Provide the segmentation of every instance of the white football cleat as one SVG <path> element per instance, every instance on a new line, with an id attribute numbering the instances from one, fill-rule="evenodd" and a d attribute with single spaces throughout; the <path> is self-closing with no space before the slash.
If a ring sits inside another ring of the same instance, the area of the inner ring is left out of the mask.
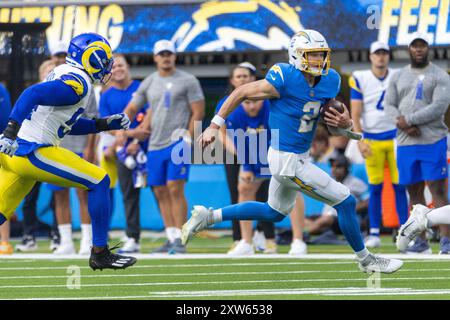
<path id="1" fill-rule="evenodd" d="M 369 235 L 365 240 L 365 246 L 368 248 L 377 248 L 381 246 L 381 241 L 379 236 Z"/>
<path id="2" fill-rule="evenodd" d="M 398 270 L 402 267 L 403 263 L 401 260 L 384 258 L 370 253 L 367 257 L 360 261 L 358 265 L 360 270 L 367 273 L 377 272 L 390 274 Z"/>
<path id="3" fill-rule="evenodd" d="M 251 255 L 255 254 L 255 251 L 253 245 L 249 243 L 242 239 L 236 246 L 233 250 L 230 250 L 227 254 L 231 256 L 242 256 Z"/>
<path id="4" fill-rule="evenodd" d="M 414 205 L 409 218 L 404 225 L 401 226 L 398 233 L 396 243 L 397 249 L 402 252 L 403 252 L 407 249 L 410 242 L 416 238 L 419 234 L 427 229 L 427 221 L 426 214 L 432 210 L 422 204 Z"/>
<path id="5" fill-rule="evenodd" d="M 92 242 L 91 240 L 87 241 L 87 240 L 82 239 L 80 243 L 80 248 L 78 254 L 81 255 L 90 255 L 91 252 Z"/>
<path id="6" fill-rule="evenodd" d="M 61 243 L 53 252 L 53 254 L 58 255 L 66 255 L 75 254 L 76 252 L 75 247 L 73 242 L 68 242 L 70 243 Z"/>
<path id="7" fill-rule="evenodd" d="M 128 238 L 124 245 L 122 247 L 118 252 L 119 254 L 126 253 L 138 253 L 140 250 L 140 244 L 133 238 Z"/>
<path id="8" fill-rule="evenodd" d="M 306 255 L 307 253 L 307 247 L 306 243 L 299 239 L 295 239 L 291 244 L 291 247 L 289 252 L 288 253 L 289 255 L 294 256 Z"/>
<path id="9" fill-rule="evenodd" d="M 266 239 L 263 232 L 256 230 L 255 231 L 252 240 L 256 250 L 259 251 L 264 251 L 266 246 Z"/>
<path id="10" fill-rule="evenodd" d="M 182 230 L 182 245 L 186 245 L 189 240 L 193 237 L 193 235 L 202 230 L 206 229 L 208 226 L 213 224 L 213 211 L 203 206 L 194 206 L 191 212 L 191 218 L 183 225 Z"/>

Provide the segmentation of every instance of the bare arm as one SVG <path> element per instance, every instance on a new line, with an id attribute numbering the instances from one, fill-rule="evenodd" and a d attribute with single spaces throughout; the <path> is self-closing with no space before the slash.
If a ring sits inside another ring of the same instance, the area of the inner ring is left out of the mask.
<path id="1" fill-rule="evenodd" d="M 362 100 L 351 100 L 351 116 L 353 120 L 354 130 L 356 132 L 362 132 L 361 120 L 361 116 L 363 109 L 363 104 Z"/>
<path id="2" fill-rule="evenodd" d="M 223 104 L 218 113 L 219 116 L 225 119 L 245 100 L 261 100 L 275 98 L 279 98 L 280 96 L 278 92 L 273 85 L 270 84 L 267 80 L 263 79 L 258 81 L 252 82 L 241 86 L 235 89 L 226 100 Z M 218 129 L 218 125 L 212 124 L 214 128 Z"/>
<path id="3" fill-rule="evenodd" d="M 218 113 L 218 114 L 222 119 L 226 119 L 245 99 L 253 100 L 261 100 L 273 98 L 279 98 L 280 96 L 277 90 L 266 80 L 259 80 L 239 87 L 233 91 L 223 104 Z M 219 125 L 213 122 L 210 125 L 197 140 L 204 148 L 213 142 L 218 134 Z"/>
<path id="4" fill-rule="evenodd" d="M 194 126 L 196 121 L 202 121 L 205 115 L 205 101 L 203 100 L 198 100 L 200 101 L 195 101 L 190 104 L 191 108 L 192 115 L 191 115 L 188 129 L 191 137 L 194 137 Z"/>

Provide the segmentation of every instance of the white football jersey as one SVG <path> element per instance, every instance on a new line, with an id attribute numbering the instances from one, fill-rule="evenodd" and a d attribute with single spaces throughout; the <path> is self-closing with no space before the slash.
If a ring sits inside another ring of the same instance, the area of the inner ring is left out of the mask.
<path id="1" fill-rule="evenodd" d="M 395 129 L 396 127 L 392 120 L 385 114 L 384 107 L 384 96 L 390 80 L 392 76 L 397 70 L 389 69 L 387 76 L 381 80 L 375 76 L 371 70 L 354 71 L 349 81 L 350 87 L 358 92 L 362 95 L 363 107 L 361 118 L 362 131 L 374 134 L 387 132 Z"/>
<path id="2" fill-rule="evenodd" d="M 55 68 L 47 77 L 45 81 L 50 81 L 60 79 L 65 83 L 71 86 L 82 99 L 77 104 L 65 106 L 44 106 L 38 105 L 33 111 L 28 118 L 23 121 L 18 137 L 29 142 L 58 146 L 65 135 L 69 133 L 72 127 L 82 115 L 85 109 L 92 91 L 92 85 L 91 80 L 87 74 L 83 71 L 67 64 L 63 64 Z"/>

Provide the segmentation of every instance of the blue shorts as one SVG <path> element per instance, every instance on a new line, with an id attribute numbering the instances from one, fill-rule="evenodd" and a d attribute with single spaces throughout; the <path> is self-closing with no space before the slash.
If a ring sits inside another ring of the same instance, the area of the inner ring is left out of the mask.
<path id="1" fill-rule="evenodd" d="M 398 146 L 397 151 L 397 164 L 399 172 L 399 183 L 405 185 L 413 184 L 424 181 L 433 181 L 445 179 L 448 177 L 447 153 L 447 138 L 444 138 L 435 143 L 424 145 Z"/>
<path id="2" fill-rule="evenodd" d="M 61 187 L 56 185 L 50 184 L 46 184 L 46 186 L 49 190 L 54 192 L 59 191 L 61 191 L 66 189 L 68 188 Z M 77 153 L 75 154 L 82 158 L 83 158 L 83 154 L 81 153 Z"/>
<path id="3" fill-rule="evenodd" d="M 148 181 L 148 186 L 160 186 L 167 185 L 167 181 L 180 180 L 187 180 L 188 178 L 190 163 L 190 145 L 183 141 L 179 141 L 165 148 L 159 150 L 149 151 L 147 155 Z M 172 159 L 172 149 L 176 154 L 176 159 Z M 185 153 L 186 150 L 189 150 L 189 154 Z"/>

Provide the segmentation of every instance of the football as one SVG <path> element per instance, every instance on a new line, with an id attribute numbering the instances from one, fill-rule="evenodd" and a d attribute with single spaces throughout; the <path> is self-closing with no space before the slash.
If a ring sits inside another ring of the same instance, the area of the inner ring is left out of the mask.
<path id="1" fill-rule="evenodd" d="M 320 110 L 320 114 L 321 118 L 325 118 L 325 112 L 330 112 L 330 108 L 332 108 L 336 109 L 339 113 L 343 113 L 345 108 L 344 104 L 334 99 L 329 101 L 324 105 L 322 106 Z"/>

